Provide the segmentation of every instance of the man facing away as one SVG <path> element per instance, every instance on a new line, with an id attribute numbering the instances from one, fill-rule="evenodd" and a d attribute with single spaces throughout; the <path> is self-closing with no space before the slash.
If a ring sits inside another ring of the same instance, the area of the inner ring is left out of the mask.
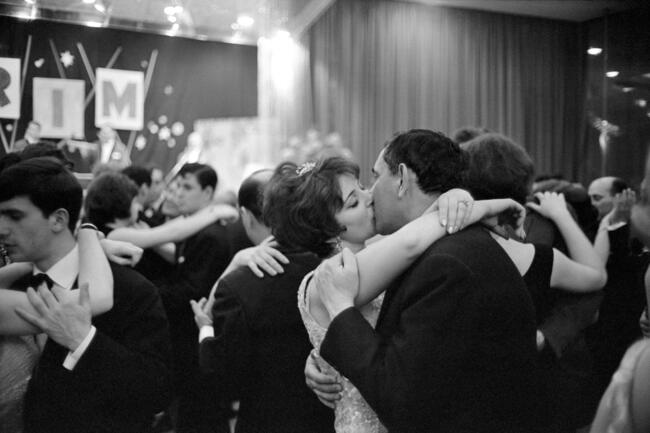
<path id="1" fill-rule="evenodd" d="M 236 428 L 237 432 L 297 433 L 306 432 L 333 432 L 333 412 L 321 404 L 305 385 L 302 366 L 312 347 L 297 307 L 297 290 L 303 277 L 317 266 L 320 260 L 316 255 L 302 251 L 290 251 L 280 248 L 290 263 L 284 265 L 284 272 L 276 276 L 260 278 L 247 268 L 236 269 L 222 278 L 215 293 L 211 320 L 194 304 L 197 323 L 202 324 L 200 335 L 200 361 L 202 369 L 214 378 L 215 389 L 225 401 L 240 400 L 240 407 Z M 243 182 L 239 191 L 239 205 L 243 224 L 251 242 L 258 244 L 272 233 L 266 225 L 262 213 L 263 190 L 273 173 L 268 169 L 253 174 Z M 287 212 L 278 205 L 275 213 Z"/>
<path id="2" fill-rule="evenodd" d="M 167 320 L 155 287 L 134 271 L 111 264 L 114 280 L 114 304 L 112 309 L 91 321 L 89 304 L 61 304 L 60 314 L 48 314 L 40 307 L 41 321 L 32 323 L 41 328 L 49 337 L 28 386 L 24 408 L 26 432 L 143 432 L 150 426 L 153 415 L 166 407 L 170 400 L 169 353 L 170 346 Z M 60 162 L 51 158 L 43 157 L 23 161 L 0 173 L 0 242 L 4 244 L 12 260 L 33 262 L 35 272 L 43 273 L 60 289 L 74 289 L 78 273 L 78 251 L 73 232 L 81 209 L 82 189 L 75 177 Z M 57 303 L 47 291 L 39 295 L 48 309 L 53 307 L 52 302 Z M 19 288 L 25 288 L 28 282 L 24 279 L 15 285 Z"/>
<path id="3" fill-rule="evenodd" d="M 320 350 L 321 356 L 353 383 L 389 430 L 403 432 L 530 432 L 535 391 L 531 382 L 536 354 L 534 308 L 523 281 L 513 263 L 485 229 L 475 226 L 442 239 L 433 245 L 406 271 L 393 282 L 387 290 L 376 328 L 372 328 L 353 305 L 358 286 L 355 260 L 346 259 L 340 263 L 326 262 L 333 279 L 319 279 L 319 291 L 332 320 Z M 426 130 L 412 130 L 394 137 L 379 154 L 373 169 L 375 180 L 372 190 L 377 232 L 388 235 L 420 215 L 442 192 L 461 185 L 460 177 L 466 165 L 466 157 L 456 144 L 440 133 Z"/>

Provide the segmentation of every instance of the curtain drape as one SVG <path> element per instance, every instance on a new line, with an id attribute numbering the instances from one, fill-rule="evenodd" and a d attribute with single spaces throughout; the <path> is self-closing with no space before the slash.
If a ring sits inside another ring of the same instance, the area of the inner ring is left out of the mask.
<path id="1" fill-rule="evenodd" d="M 370 169 L 382 144 L 397 131 L 418 127 L 434 129 L 449 134 L 463 125 L 482 126 L 509 136 L 524 146 L 535 160 L 538 173 L 564 173 L 567 178 L 578 178 L 580 170 L 578 151 L 584 122 L 581 117 L 584 92 L 582 84 L 583 59 L 579 25 L 565 22 L 391 1 L 369 0 L 348 0 L 335 3 L 310 29 L 298 43 L 309 48 L 309 85 L 301 83 L 294 87 L 292 97 L 297 103 L 284 105 L 283 114 L 288 134 L 310 124 L 323 133 L 335 131 L 340 133 L 362 167 L 362 178 L 368 179 Z M 304 71 L 304 59 L 300 70 Z"/>

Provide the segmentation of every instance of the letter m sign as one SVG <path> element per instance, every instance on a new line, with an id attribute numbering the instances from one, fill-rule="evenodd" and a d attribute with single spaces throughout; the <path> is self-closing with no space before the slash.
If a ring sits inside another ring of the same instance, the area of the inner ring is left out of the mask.
<path id="1" fill-rule="evenodd" d="M 142 130 L 144 121 L 144 74 L 139 71 L 133 71 L 97 68 L 96 75 L 95 125 L 99 127 L 109 124 L 113 129 L 128 130 Z"/>

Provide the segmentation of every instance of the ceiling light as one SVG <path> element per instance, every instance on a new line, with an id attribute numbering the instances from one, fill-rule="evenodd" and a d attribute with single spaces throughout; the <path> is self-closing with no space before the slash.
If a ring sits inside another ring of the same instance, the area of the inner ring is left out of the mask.
<path id="1" fill-rule="evenodd" d="M 32 5 L 36 4 L 35 3 L 35 0 L 25 0 L 25 3 Z"/>
<path id="2" fill-rule="evenodd" d="M 176 6 L 175 7 L 175 13 L 177 14 L 181 14 L 183 11 L 184 10 L 182 6 L 178 5 Z"/>
<path id="3" fill-rule="evenodd" d="M 606 71 L 606 76 L 610 78 L 618 77 L 619 73 L 618 71 L 608 71 L 607 73 Z"/>
<path id="4" fill-rule="evenodd" d="M 247 15 L 239 15 L 237 19 L 237 23 L 240 27 L 244 28 L 248 28 L 252 26 L 254 24 L 255 20 L 251 17 Z"/>
<path id="5" fill-rule="evenodd" d="M 95 28 L 99 28 L 103 27 L 102 23 L 94 21 L 87 21 L 83 24 L 89 27 Z"/>
<path id="6" fill-rule="evenodd" d="M 106 11 L 106 7 L 102 0 L 98 0 L 94 2 L 94 8 L 98 11 L 102 13 L 105 13 Z"/>
<path id="7" fill-rule="evenodd" d="M 587 51 L 588 54 L 594 56 L 598 55 L 602 53 L 602 48 L 596 47 L 590 47 Z"/>
<path id="8" fill-rule="evenodd" d="M 81 1 L 85 4 L 91 4 L 95 3 L 95 0 L 83 0 Z"/>
<path id="9" fill-rule="evenodd" d="M 171 23 L 176 23 L 177 19 L 175 15 L 168 15 L 167 18 Z"/>
<path id="10" fill-rule="evenodd" d="M 174 15 L 175 13 L 175 7 L 173 6 L 166 6 L 164 9 L 164 13 L 167 15 Z"/>
<path id="11" fill-rule="evenodd" d="M 622 90 L 624 93 L 628 93 L 632 91 L 635 88 L 631 87 L 623 87 Z"/>
<path id="12" fill-rule="evenodd" d="M 639 107 L 643 108 L 646 107 L 647 103 L 648 102 L 644 99 L 638 99 L 633 103 Z"/>

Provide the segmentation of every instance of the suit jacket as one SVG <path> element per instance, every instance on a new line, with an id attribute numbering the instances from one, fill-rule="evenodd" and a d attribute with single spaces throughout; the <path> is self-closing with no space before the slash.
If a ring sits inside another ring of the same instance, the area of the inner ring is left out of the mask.
<path id="1" fill-rule="evenodd" d="M 211 375 L 215 383 L 215 387 L 226 401 L 241 400 L 236 430 L 238 433 L 249 432 L 285 433 L 320 432 L 334 432 L 333 411 L 321 404 L 316 397 L 305 385 L 304 364 L 312 348 L 297 306 L 297 292 L 303 277 L 320 263 L 320 259 L 312 253 L 285 253 L 290 261 L 283 274 L 272 277 L 257 278 L 248 268 L 242 268 L 230 273 L 222 279 L 216 292 L 213 313 L 215 336 L 206 338 L 200 344 L 200 363 L 203 371 Z"/>
<path id="2" fill-rule="evenodd" d="M 25 402 L 25 432 L 42 432 L 89 433 L 93 432 L 138 433 L 144 432 L 151 424 L 153 415 L 167 407 L 171 399 L 169 366 L 170 360 L 170 345 L 167 320 L 155 287 L 136 272 L 124 267 L 111 265 L 114 279 L 114 305 L 111 310 L 92 319 L 97 332 L 89 346 L 72 371 L 66 370 L 62 364 L 69 350 L 48 339 L 28 386 Z"/>
<path id="3" fill-rule="evenodd" d="M 531 299 L 517 270 L 504 252 L 485 230 L 475 226 L 436 242 L 405 272 L 388 287 L 375 332 L 357 309 L 351 308 L 339 314 L 331 323 L 320 350 L 321 355 L 354 384 L 390 431 L 409 432 L 530 432 L 533 412 L 535 347 L 535 314 Z"/>

